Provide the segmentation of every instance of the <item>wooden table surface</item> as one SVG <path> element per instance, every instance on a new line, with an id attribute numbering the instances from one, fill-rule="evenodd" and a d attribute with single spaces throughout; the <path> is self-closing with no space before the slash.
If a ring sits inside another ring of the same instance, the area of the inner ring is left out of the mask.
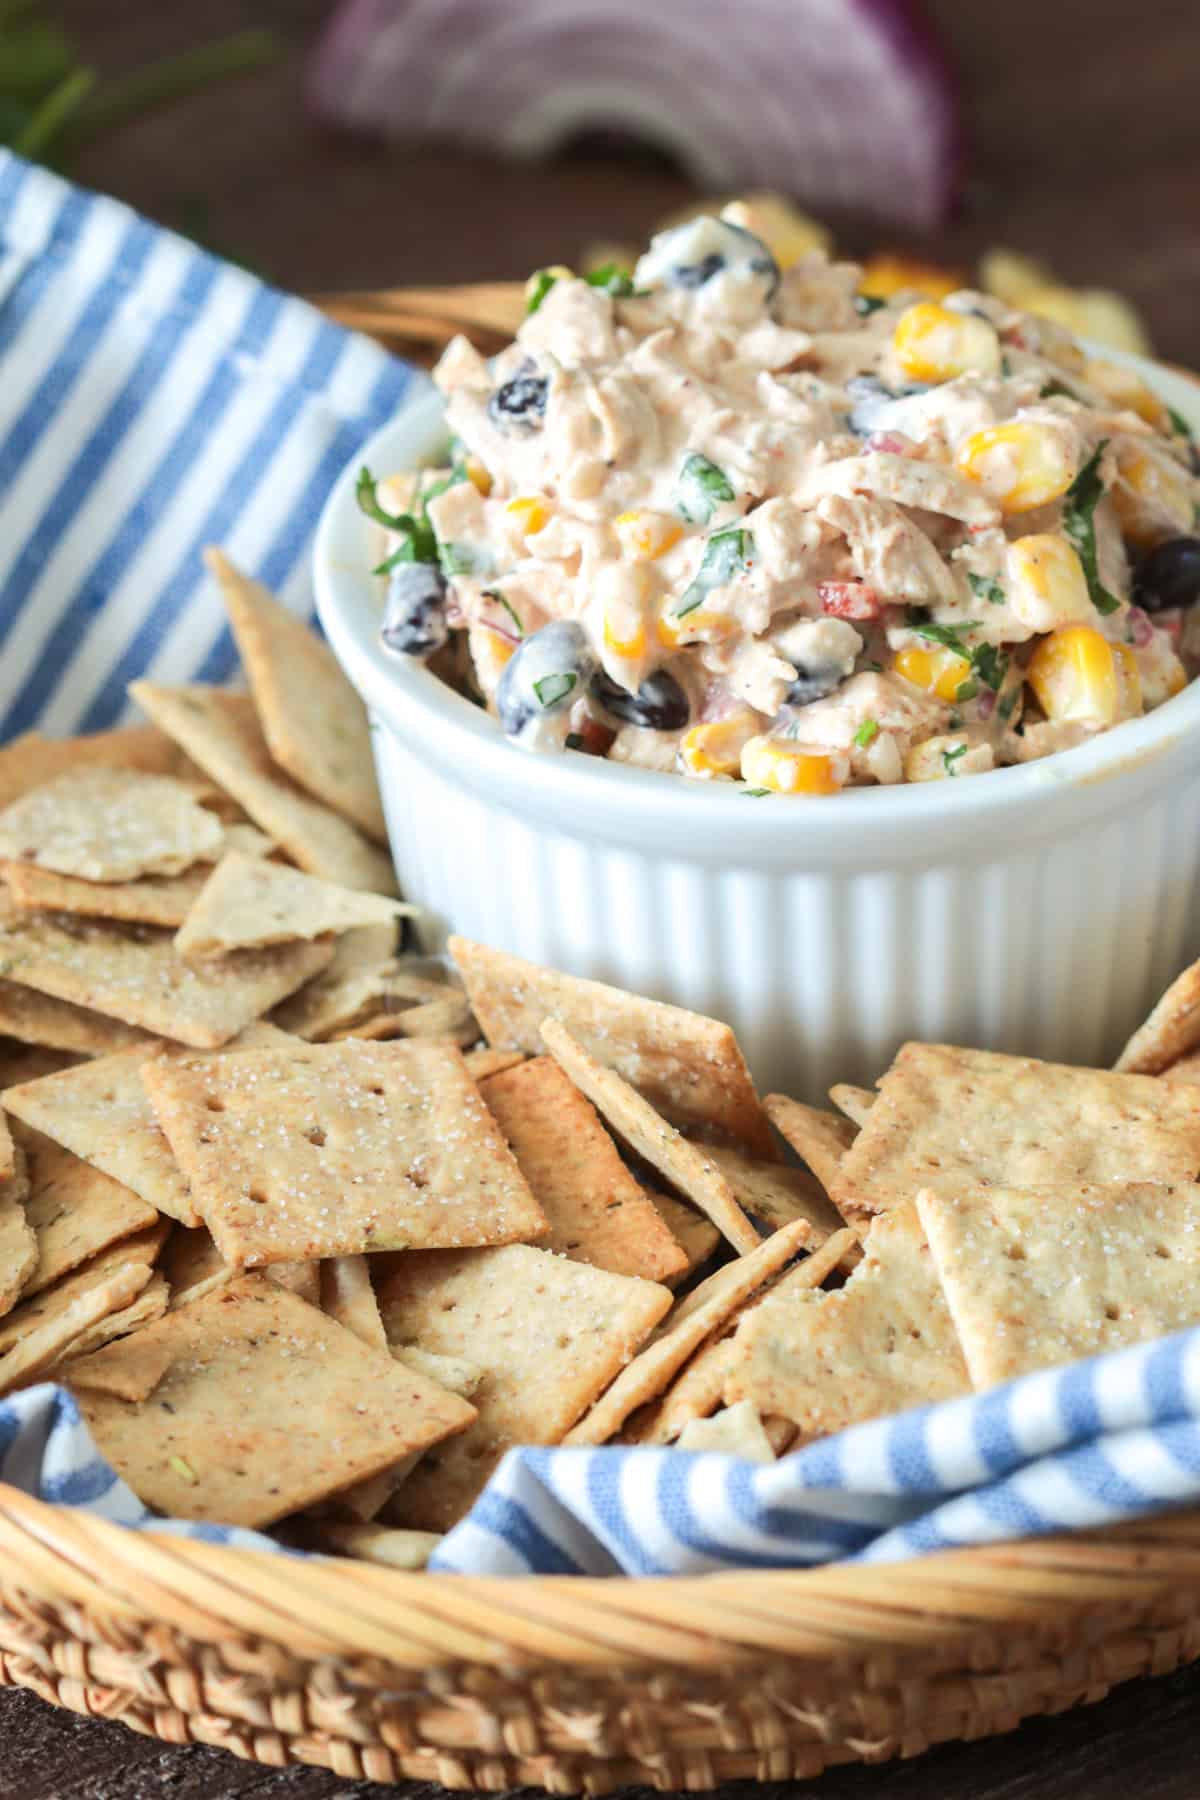
<path id="1" fill-rule="evenodd" d="M 326 0 L 207 0 L 203 7 L 168 7 L 157 0 L 64 0 L 58 7 L 97 66 L 116 69 L 239 25 L 274 25 L 290 43 L 277 67 L 236 87 L 194 98 L 91 149 L 74 172 L 256 268 L 284 286 L 305 290 L 520 276 L 541 263 L 570 259 L 593 240 L 636 240 L 691 192 L 671 166 L 655 158 L 581 155 L 539 168 L 505 167 L 445 149 L 389 150 L 340 138 L 305 120 L 299 88 L 306 42 L 327 11 Z M 1068 282 L 1121 287 L 1142 309 L 1163 356 L 1200 367 L 1200 109 L 1195 100 L 1200 11 L 1172 0 L 1090 0 L 1087 8 L 1014 0 L 996 8 L 933 0 L 926 6 L 961 73 L 973 170 L 959 218 L 924 250 L 961 263 L 996 241 L 1048 258 Z M 911 1763 L 834 1773 L 809 1790 L 821 1800 L 1064 1800 L 1193 1799 L 1200 1787 L 1200 1664 L 1192 1672 L 1124 1687 L 1103 1703 L 979 1744 L 947 1747 Z M 202 1748 L 168 1749 L 111 1724 L 81 1721 L 14 1691 L 0 1693 L 0 1793 L 4 1800 L 242 1800 L 384 1800 L 389 1790 L 300 1769 L 271 1772 Z M 862 250 L 890 234 L 860 221 L 837 221 L 843 246 Z M 437 1800 L 440 1790 L 411 1785 L 410 1800 Z"/>

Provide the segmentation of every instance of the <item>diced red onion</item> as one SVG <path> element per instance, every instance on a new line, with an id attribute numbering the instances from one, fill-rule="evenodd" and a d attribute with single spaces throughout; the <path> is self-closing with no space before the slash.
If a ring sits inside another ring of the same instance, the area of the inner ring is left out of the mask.
<path id="1" fill-rule="evenodd" d="M 907 227 L 926 228 L 944 221 L 959 186 L 960 144 L 956 95 L 944 59 L 907 0 L 742 0 L 735 21 L 727 0 L 691 0 L 687 6 L 632 6 L 628 0 L 508 0 L 344 0 L 316 53 L 309 84 L 316 110 L 345 124 L 397 137 L 436 137 L 525 157 L 552 152 L 585 130 L 616 127 L 669 150 L 700 184 L 717 191 L 776 187 L 813 206 L 857 211 Z"/>
<path id="2" fill-rule="evenodd" d="M 982 720 L 986 720 L 990 718 L 996 706 L 997 696 L 990 688 L 983 687 L 978 695 L 976 705 L 978 717 Z"/>
<path id="3" fill-rule="evenodd" d="M 883 604 L 878 594 L 863 581 L 828 581 L 817 583 L 816 589 L 823 611 L 826 615 L 853 621 L 874 621 L 881 616 Z"/>
<path id="4" fill-rule="evenodd" d="M 911 440 L 894 433 L 881 432 L 872 434 L 867 438 L 865 448 L 871 451 L 900 455 L 908 455 L 913 446 Z"/>
<path id="5" fill-rule="evenodd" d="M 1127 616 L 1127 624 L 1136 648 L 1145 648 L 1153 642 L 1155 634 L 1155 628 L 1148 614 L 1139 606 L 1130 606 Z"/>

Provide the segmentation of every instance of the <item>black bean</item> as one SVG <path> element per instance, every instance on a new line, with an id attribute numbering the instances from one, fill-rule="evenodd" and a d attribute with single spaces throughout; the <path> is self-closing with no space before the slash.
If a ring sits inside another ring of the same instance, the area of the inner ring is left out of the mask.
<path id="1" fill-rule="evenodd" d="M 826 697 L 837 689 L 846 677 L 842 666 L 825 664 L 809 668 L 797 667 L 796 677 L 785 697 L 785 704 L 800 707 Z"/>
<path id="2" fill-rule="evenodd" d="M 1190 607 L 1200 599 L 1200 537 L 1180 536 L 1158 544 L 1143 557 L 1135 570 L 1132 599 L 1148 613 Z"/>
<path id="3" fill-rule="evenodd" d="M 852 377 L 846 382 L 846 390 L 852 402 L 848 418 L 849 429 L 859 436 L 865 437 L 882 428 L 887 429 L 887 410 L 897 401 L 928 391 L 930 384 L 922 383 L 908 384 L 899 389 L 890 389 L 877 376 L 865 374 Z"/>
<path id="4" fill-rule="evenodd" d="M 496 691 L 496 709 L 505 733 L 519 736 L 531 722 L 563 712 L 584 692 L 595 670 L 595 659 L 582 628 L 574 621 L 557 619 L 525 639 L 505 667 Z"/>
<path id="5" fill-rule="evenodd" d="M 492 422 L 503 430 L 531 431 L 540 427 L 545 419 L 549 379 L 537 373 L 535 364 L 528 359 L 519 371 L 493 392 L 488 404 L 488 412 Z"/>
<path id="6" fill-rule="evenodd" d="M 635 694 L 621 687 L 600 670 L 594 677 L 590 691 L 593 698 L 613 717 L 642 728 L 667 731 L 682 730 L 690 719 L 690 705 L 686 694 L 676 679 L 666 669 L 659 669 L 646 677 Z"/>
<path id="7" fill-rule="evenodd" d="M 381 636 L 383 644 L 391 650 L 417 657 L 427 657 L 446 644 L 449 633 L 445 607 L 447 588 L 443 574 L 437 564 L 412 562 L 398 564 L 390 573 Z"/>

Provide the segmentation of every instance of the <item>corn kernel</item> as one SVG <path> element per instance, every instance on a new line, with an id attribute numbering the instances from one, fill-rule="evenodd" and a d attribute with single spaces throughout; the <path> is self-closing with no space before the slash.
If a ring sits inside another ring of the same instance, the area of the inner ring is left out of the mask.
<path id="1" fill-rule="evenodd" d="M 894 662 L 895 671 L 918 687 L 951 704 L 957 699 L 961 688 L 972 676 L 971 661 L 946 647 L 936 646 L 927 647 L 912 645 L 898 652 Z"/>
<path id="2" fill-rule="evenodd" d="M 1184 689 L 1188 684 L 1187 674 L 1182 663 L 1177 658 L 1171 667 L 1167 680 L 1167 691 L 1169 697 L 1173 697 Z"/>
<path id="3" fill-rule="evenodd" d="M 942 299 L 965 286 L 965 276 L 960 272 L 898 253 L 884 252 L 871 257 L 863 265 L 858 291 L 872 297 L 886 300 L 901 292 L 917 291 L 935 300 Z"/>
<path id="4" fill-rule="evenodd" d="M 694 726 L 686 732 L 680 742 L 679 757 L 684 772 L 695 777 L 707 778 L 736 775 L 740 769 L 743 746 L 755 735 L 759 722 L 758 716 L 746 710 L 735 713 L 724 719 Z"/>
<path id="5" fill-rule="evenodd" d="M 1034 632 L 1045 632 L 1075 621 L 1087 620 L 1093 616 L 1093 607 L 1082 562 L 1070 542 L 1064 536 L 1047 533 L 1024 536 L 1009 545 L 1007 596 L 1017 618 Z"/>
<path id="6" fill-rule="evenodd" d="M 1133 442 L 1125 442 L 1117 452 L 1118 479 L 1110 490 L 1124 537 L 1138 547 L 1150 546 L 1166 537 L 1190 530 L 1194 519 L 1193 485 L 1186 472 L 1168 455 Z"/>
<path id="7" fill-rule="evenodd" d="M 488 497 L 492 491 L 493 481 L 490 473 L 479 458 L 472 456 L 468 456 L 463 466 L 469 480 L 482 497 Z"/>
<path id="8" fill-rule="evenodd" d="M 837 792 L 842 784 L 838 780 L 833 761 L 828 755 L 805 750 L 786 740 L 764 736 L 754 736 L 744 745 L 741 758 L 741 773 L 744 780 L 752 786 L 779 793 L 818 795 L 827 795 Z"/>
<path id="9" fill-rule="evenodd" d="M 659 643 L 664 649 L 674 650 L 688 644 L 702 642 L 717 643 L 739 631 L 738 621 L 731 615 L 713 611 L 702 606 L 693 609 L 680 618 L 666 611 L 656 621 L 656 632 Z"/>
<path id="10" fill-rule="evenodd" d="M 995 330 L 989 322 L 973 315 L 956 312 L 930 301 L 921 301 L 907 308 L 900 316 L 893 337 L 893 347 L 897 361 L 904 372 L 915 380 L 934 382 L 952 379 L 968 372 L 996 374 L 1000 367 L 999 341 Z"/>
<path id="11" fill-rule="evenodd" d="M 1072 722 L 1109 726 L 1142 712 L 1141 686 L 1135 657 L 1127 646 L 1110 644 L 1095 628 L 1074 624 L 1055 631 L 1039 643 L 1029 664 L 1028 681 L 1047 718 L 1055 722 Z"/>
<path id="12" fill-rule="evenodd" d="M 1003 425 L 981 429 L 968 436 L 957 450 L 955 461 L 961 473 L 980 484 L 1006 514 L 1018 514 L 1044 505 L 1066 493 L 1076 473 L 1066 434 L 1032 422 L 1016 420 Z"/>
<path id="13" fill-rule="evenodd" d="M 1133 371 L 1103 359 L 1092 359 L 1086 363 L 1083 373 L 1084 379 L 1122 410 L 1131 411 L 1157 430 L 1168 431 L 1170 427 L 1169 413 L 1165 404 Z"/>
<path id="14" fill-rule="evenodd" d="M 815 250 L 832 253 L 834 240 L 827 228 L 798 210 L 785 197 L 764 191 L 736 199 L 722 208 L 721 216 L 731 223 L 751 232 L 764 242 L 781 270 L 786 270 Z"/>
<path id="15" fill-rule="evenodd" d="M 621 615 L 628 614 L 629 609 L 611 605 L 605 608 L 603 634 L 606 647 L 619 656 L 632 659 L 643 657 L 646 647 L 646 634 L 644 625 L 639 618 Z"/>
<path id="16" fill-rule="evenodd" d="M 531 496 L 519 496 L 508 502 L 505 510 L 517 520 L 520 528 L 525 536 L 531 536 L 542 530 L 549 520 L 549 509 L 541 496 Z"/>
<path id="17" fill-rule="evenodd" d="M 623 512 L 613 522 L 625 556 L 633 559 L 652 560 L 664 554 L 680 540 L 683 534 L 683 525 L 667 515 L 643 509 Z"/>

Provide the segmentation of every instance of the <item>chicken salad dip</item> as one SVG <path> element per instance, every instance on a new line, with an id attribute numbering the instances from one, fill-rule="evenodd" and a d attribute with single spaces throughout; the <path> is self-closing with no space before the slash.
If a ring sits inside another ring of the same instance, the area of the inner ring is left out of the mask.
<path id="1" fill-rule="evenodd" d="M 487 707 L 508 735 L 531 750 L 576 750 L 697 779 L 741 781 L 752 793 L 832 794 L 847 786 L 962 777 L 1064 750 L 1160 704 L 1184 687 L 1200 663 L 1200 457 L 1185 424 L 1128 368 L 1089 356 L 1061 327 L 968 289 L 934 302 L 910 293 L 882 303 L 858 293 L 858 269 L 811 253 L 784 270 L 761 239 L 725 218 L 703 216 L 658 236 L 632 272 L 541 270 L 528 287 L 529 313 L 512 346 L 490 362 L 457 338 L 435 370 L 452 435 L 449 467 L 359 482 L 359 504 L 384 530 L 384 644 L 419 659 Z"/>

